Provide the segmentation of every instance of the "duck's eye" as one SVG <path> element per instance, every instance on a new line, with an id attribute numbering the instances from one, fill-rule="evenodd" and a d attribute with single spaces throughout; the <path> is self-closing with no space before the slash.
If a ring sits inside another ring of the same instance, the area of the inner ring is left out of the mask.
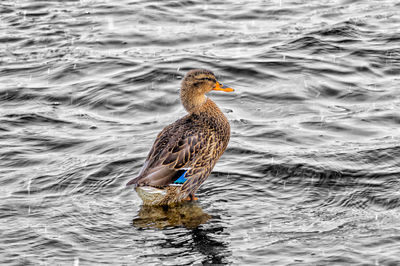
<path id="1" fill-rule="evenodd" d="M 194 88 L 195 87 L 198 87 L 202 82 L 197 82 L 193 83 Z"/>

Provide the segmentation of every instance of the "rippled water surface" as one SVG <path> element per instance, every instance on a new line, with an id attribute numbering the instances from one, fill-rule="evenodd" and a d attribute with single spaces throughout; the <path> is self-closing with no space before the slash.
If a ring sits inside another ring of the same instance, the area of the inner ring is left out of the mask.
<path id="1" fill-rule="evenodd" d="M 1 0 L 0 7 L 0 255 L 2 265 L 185 265 L 209 263 L 247 265 L 400 265 L 400 3 L 391 0 L 359 1 L 199 1 L 113 1 L 109 0 L 51 1 Z M 144 208 L 135 192 L 124 185 L 137 174 L 157 133 L 165 126 L 185 114 L 178 97 L 180 82 L 184 74 L 192 68 L 206 68 L 214 71 L 222 82 L 237 90 L 230 94 L 214 92 L 209 95 L 221 108 L 231 122 L 232 134 L 229 146 L 207 181 L 198 191 L 199 201 L 172 208 Z"/>

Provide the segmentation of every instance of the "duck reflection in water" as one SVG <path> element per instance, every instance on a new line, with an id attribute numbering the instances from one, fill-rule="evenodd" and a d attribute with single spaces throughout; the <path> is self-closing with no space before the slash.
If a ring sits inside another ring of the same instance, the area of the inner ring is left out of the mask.
<path id="1" fill-rule="evenodd" d="M 221 224 L 219 215 L 212 216 L 204 212 L 199 203 L 192 201 L 174 205 L 156 206 L 149 206 L 143 205 L 140 210 L 137 217 L 133 220 L 133 226 L 142 229 L 160 229 L 166 232 L 165 237 L 165 241 L 160 241 L 158 245 L 160 249 L 187 249 L 189 253 L 198 254 L 202 255 L 201 264 L 228 264 L 228 258 L 232 255 L 227 242 L 223 240 L 228 236 L 225 231 L 225 227 Z M 185 227 L 187 230 L 180 232 L 185 235 L 192 235 L 189 242 L 187 238 L 177 238 L 177 232 L 170 234 L 167 233 L 172 227 Z M 200 226 L 208 221 L 207 226 Z"/>
<path id="2" fill-rule="evenodd" d="M 188 228 L 195 228 L 202 224 L 206 223 L 211 217 L 209 214 L 205 213 L 198 203 L 193 201 L 191 202 L 185 202 L 177 204 L 172 205 L 158 206 L 151 206 L 143 205 L 138 213 L 138 217 L 133 220 L 133 226 L 140 228 L 155 228 L 162 229 L 167 227 L 171 227 L 182 226 Z"/>

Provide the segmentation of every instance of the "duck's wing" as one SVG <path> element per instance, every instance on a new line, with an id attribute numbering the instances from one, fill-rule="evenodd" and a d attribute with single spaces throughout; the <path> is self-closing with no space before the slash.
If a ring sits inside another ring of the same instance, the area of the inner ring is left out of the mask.
<path id="1" fill-rule="evenodd" d="M 135 184 L 137 186 L 146 186 L 163 187 L 174 183 L 175 182 L 181 184 L 186 181 L 185 174 L 191 167 L 191 163 L 198 156 L 203 153 L 203 150 L 207 143 L 207 132 L 203 130 L 198 130 L 187 121 L 181 119 L 163 129 L 157 137 L 150 151 L 141 171 L 137 177 L 127 183 L 127 185 Z"/>

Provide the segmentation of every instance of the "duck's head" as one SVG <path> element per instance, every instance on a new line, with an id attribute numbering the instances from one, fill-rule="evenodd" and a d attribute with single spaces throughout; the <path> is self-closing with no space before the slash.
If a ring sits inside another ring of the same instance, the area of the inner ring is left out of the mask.
<path id="1" fill-rule="evenodd" d="M 235 91 L 231 88 L 225 87 L 220 83 L 216 79 L 215 75 L 211 71 L 203 69 L 196 69 L 188 72 L 184 78 L 182 84 L 180 94 L 181 99 L 182 103 L 186 110 L 190 113 L 194 111 L 206 102 L 205 94 L 213 90 L 229 92 Z"/>

